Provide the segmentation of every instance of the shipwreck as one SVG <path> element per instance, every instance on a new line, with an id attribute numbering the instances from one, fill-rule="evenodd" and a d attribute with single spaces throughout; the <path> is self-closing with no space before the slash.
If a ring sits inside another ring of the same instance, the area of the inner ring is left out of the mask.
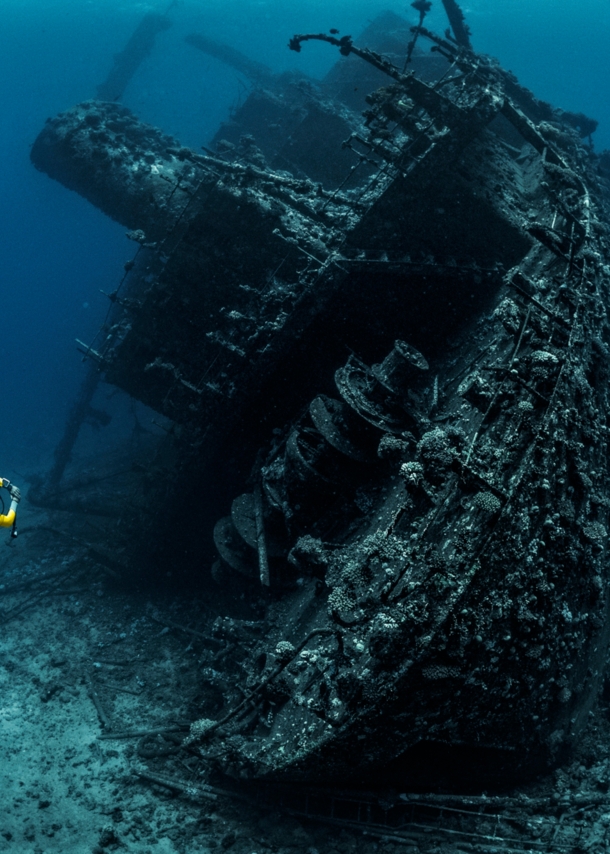
<path id="1" fill-rule="evenodd" d="M 357 41 L 337 33 L 294 35 L 289 44 L 297 52 L 315 38 L 342 54 L 324 82 L 293 74 L 280 76 L 195 33 L 188 43 L 236 65 L 255 82 L 251 93 L 205 151 L 195 151 L 142 122 L 116 101 L 88 100 L 48 121 L 31 149 L 33 164 L 126 226 L 139 247 L 99 340 L 83 348 L 94 373 L 171 419 L 175 466 L 170 475 L 149 476 L 149 490 L 168 501 L 167 523 L 133 515 L 134 554 L 189 567 L 211 591 L 240 591 L 259 603 L 259 618 L 246 620 L 222 593 L 201 677 L 205 700 L 185 742 L 221 770 L 238 778 L 343 783 L 383 778 L 421 787 L 446 783 L 453 769 L 472 782 L 519 780 L 556 762 L 581 732 L 601 685 L 608 646 L 608 416 L 610 412 L 608 168 L 587 141 L 596 123 L 540 101 L 494 60 L 474 52 L 458 6 L 446 0 L 453 31 L 441 37 L 424 27 L 429 3 L 412 3 L 421 18 L 414 28 L 388 12 Z"/>

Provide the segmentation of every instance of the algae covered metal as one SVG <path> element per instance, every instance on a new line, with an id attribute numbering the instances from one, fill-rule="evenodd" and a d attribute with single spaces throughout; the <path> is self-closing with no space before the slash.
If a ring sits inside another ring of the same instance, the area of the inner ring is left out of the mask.
<path id="1" fill-rule="evenodd" d="M 600 685 L 608 644 L 608 324 L 606 311 L 610 288 L 607 179 L 600 160 L 583 141 L 595 123 L 543 104 L 493 61 L 423 28 L 423 14 L 414 36 L 432 44 L 439 67 L 427 80 L 340 34 L 295 35 L 289 45 L 298 52 L 308 39 L 322 40 L 386 80 L 368 95 L 363 117 L 344 103 L 336 105 L 353 159 L 342 182 L 327 187 L 306 175 L 303 155 L 297 174 L 267 165 L 270 158 L 248 134 L 205 155 L 183 147 L 116 104 L 88 101 L 48 122 L 31 151 L 34 163 L 129 227 L 142 246 L 138 274 L 123 297 L 124 311 L 93 355 L 107 379 L 182 425 L 176 493 L 189 495 L 189 508 L 180 507 L 183 526 L 208 524 L 220 556 L 212 572 L 218 581 L 262 598 L 258 622 L 220 614 L 212 631 L 223 652 L 211 655 L 202 678 L 221 687 L 221 711 L 196 720 L 187 741 L 234 776 L 329 782 L 380 777 L 427 784 L 447 778 L 452 766 L 476 780 L 528 775 L 558 758 L 582 728 Z"/>

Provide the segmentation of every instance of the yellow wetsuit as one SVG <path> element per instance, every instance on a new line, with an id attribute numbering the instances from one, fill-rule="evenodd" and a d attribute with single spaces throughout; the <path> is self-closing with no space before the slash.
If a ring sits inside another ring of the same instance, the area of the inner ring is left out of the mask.
<path id="1" fill-rule="evenodd" d="M 0 527 L 12 527 L 14 524 L 16 516 L 17 507 L 20 500 L 20 493 L 19 489 L 11 484 L 10 481 L 5 478 L 0 478 L 0 488 L 4 487 L 9 490 L 11 497 L 11 505 L 8 513 L 0 515 Z"/>

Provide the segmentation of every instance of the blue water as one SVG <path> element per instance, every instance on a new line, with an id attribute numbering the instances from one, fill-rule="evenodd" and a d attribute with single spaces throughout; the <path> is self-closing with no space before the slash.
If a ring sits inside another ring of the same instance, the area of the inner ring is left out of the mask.
<path id="1" fill-rule="evenodd" d="M 85 369 L 73 339 L 89 340 L 97 331 L 108 305 L 100 290 L 112 291 L 120 280 L 123 263 L 134 254 L 134 246 L 124 238 L 124 229 L 30 166 L 28 149 L 47 117 L 91 97 L 142 17 L 148 11 L 165 12 L 169 5 L 109 0 L 2 0 L 2 46 L 0 53 L 2 183 L 0 237 L 0 268 L 2 272 L 0 401 L 2 408 L 0 475 L 46 468 Z M 140 69 L 122 100 L 144 120 L 155 124 L 194 148 L 206 143 L 244 91 L 244 81 L 231 69 L 183 44 L 183 35 L 197 30 L 228 43 L 277 70 L 297 68 L 314 76 L 323 74 L 338 57 L 327 45 L 308 44 L 299 56 L 287 50 L 287 40 L 294 32 L 327 31 L 331 26 L 355 35 L 379 12 L 388 8 L 415 21 L 416 14 L 407 3 L 378 0 L 303 0 L 299 3 L 282 0 L 184 0 L 170 11 L 175 26 L 159 36 L 155 52 Z M 476 49 L 496 56 L 539 96 L 567 109 L 585 112 L 601 121 L 595 140 L 596 149 L 610 148 L 610 0 L 471 0 L 462 4 Z M 128 408 L 115 398 L 106 405 L 116 409 L 114 432 L 129 428 Z M 435 0 L 427 25 L 442 32 L 447 26 L 440 0 Z"/>

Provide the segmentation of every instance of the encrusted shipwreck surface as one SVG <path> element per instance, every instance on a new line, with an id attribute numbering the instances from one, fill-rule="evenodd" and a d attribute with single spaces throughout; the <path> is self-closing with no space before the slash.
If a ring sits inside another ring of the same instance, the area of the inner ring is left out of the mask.
<path id="1" fill-rule="evenodd" d="M 580 731 L 598 691 L 608 645 L 608 429 L 610 264 L 607 227 L 608 189 L 595 156 L 581 141 L 574 120 L 540 103 L 490 60 L 422 31 L 448 60 L 440 81 L 428 83 L 347 40 L 321 37 L 387 76 L 387 84 L 370 95 L 364 119 L 352 111 L 350 145 L 362 155 L 363 174 L 350 174 L 350 189 L 326 188 L 307 178 L 269 169 L 251 137 L 215 156 L 195 153 L 141 123 L 117 104 L 88 101 L 48 122 L 32 150 L 34 163 L 132 229 L 141 229 L 143 261 L 126 297 L 124 315 L 95 354 L 107 379 L 182 425 L 182 467 L 176 491 L 190 495 L 183 526 L 198 525 L 213 489 L 227 511 L 213 532 L 221 557 L 213 575 L 254 595 L 258 585 L 271 589 L 259 624 L 219 616 L 213 632 L 227 652 L 212 658 L 206 672 L 222 672 L 223 709 L 194 723 L 190 739 L 225 770 L 238 776 L 334 781 L 368 779 L 372 772 L 421 784 L 440 780 L 454 761 L 462 777 L 506 779 L 535 772 L 559 756 Z M 310 36 L 292 39 L 295 50 Z M 222 486 L 209 486 L 220 471 Z"/>

